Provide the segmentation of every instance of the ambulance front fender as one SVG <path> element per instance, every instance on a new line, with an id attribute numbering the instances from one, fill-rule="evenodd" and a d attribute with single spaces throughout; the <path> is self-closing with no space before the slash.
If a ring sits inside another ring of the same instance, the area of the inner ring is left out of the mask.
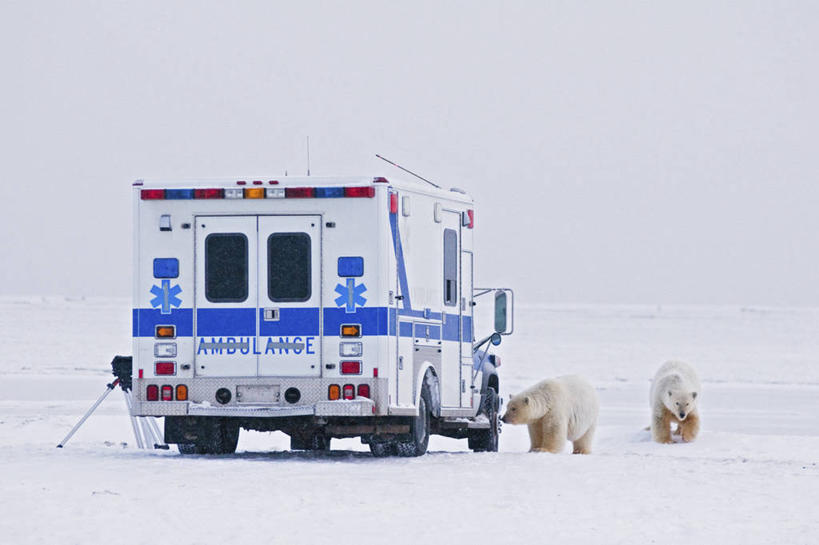
<path id="1" fill-rule="evenodd" d="M 415 378 L 415 402 L 416 412 L 419 405 L 423 385 L 425 380 L 429 388 L 430 396 L 432 407 L 429 408 L 432 415 L 436 417 L 440 417 L 441 402 L 439 382 L 437 373 L 432 363 L 425 361 L 421 365 Z"/>

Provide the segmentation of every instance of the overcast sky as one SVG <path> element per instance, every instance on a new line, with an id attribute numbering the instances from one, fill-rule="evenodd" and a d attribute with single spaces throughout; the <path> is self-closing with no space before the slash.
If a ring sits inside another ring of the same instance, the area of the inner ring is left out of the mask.
<path id="1" fill-rule="evenodd" d="M 465 187 L 476 199 L 476 283 L 516 287 L 521 302 L 711 303 L 777 305 L 819 305 L 819 3 L 620 2 L 371 2 L 190 2 L 0 2 L 0 167 L 2 220 L 0 294 L 131 295 L 131 184 L 133 179 L 268 176 L 305 172 L 305 137 L 310 135 L 312 174 L 396 175 L 373 155 L 381 153 L 444 185 Z"/>

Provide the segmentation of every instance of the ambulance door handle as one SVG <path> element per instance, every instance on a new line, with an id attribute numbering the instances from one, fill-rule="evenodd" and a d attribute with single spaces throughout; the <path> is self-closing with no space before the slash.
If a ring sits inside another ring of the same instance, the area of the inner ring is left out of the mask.
<path id="1" fill-rule="evenodd" d="M 279 321 L 280 317 L 279 308 L 264 308 L 263 317 L 264 321 Z"/>

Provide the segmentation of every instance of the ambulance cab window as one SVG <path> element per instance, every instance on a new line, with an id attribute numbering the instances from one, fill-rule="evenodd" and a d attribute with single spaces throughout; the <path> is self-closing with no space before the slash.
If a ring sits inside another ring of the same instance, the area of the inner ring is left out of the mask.
<path id="1" fill-rule="evenodd" d="M 205 269 L 206 299 L 211 302 L 241 302 L 246 300 L 248 296 L 248 239 L 243 233 L 218 233 L 207 235 L 205 242 Z"/>
<path id="2" fill-rule="evenodd" d="M 456 306 L 458 297 L 457 280 L 457 234 L 455 230 L 449 229 L 444 229 L 444 248 L 443 265 L 444 281 L 444 303 L 448 306 Z"/>
<path id="3" fill-rule="evenodd" d="M 301 302 L 309 300 L 311 296 L 311 240 L 309 235 L 305 233 L 272 233 L 268 239 L 268 297 L 275 302 Z"/>

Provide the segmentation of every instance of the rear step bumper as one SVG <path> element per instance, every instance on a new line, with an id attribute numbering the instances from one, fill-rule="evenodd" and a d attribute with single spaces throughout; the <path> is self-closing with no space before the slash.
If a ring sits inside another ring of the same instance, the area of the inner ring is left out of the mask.
<path id="1" fill-rule="evenodd" d="M 320 401 L 312 405 L 276 406 L 264 405 L 250 406 L 246 405 L 238 406 L 216 406 L 209 403 L 175 402 L 156 403 L 152 402 L 136 402 L 133 409 L 135 415 L 144 416 L 181 416 L 185 415 L 198 416 L 243 417 L 256 417 L 279 418 L 298 416 L 324 416 L 369 417 L 375 415 L 375 405 L 372 400 L 365 398 L 352 400 Z"/>

